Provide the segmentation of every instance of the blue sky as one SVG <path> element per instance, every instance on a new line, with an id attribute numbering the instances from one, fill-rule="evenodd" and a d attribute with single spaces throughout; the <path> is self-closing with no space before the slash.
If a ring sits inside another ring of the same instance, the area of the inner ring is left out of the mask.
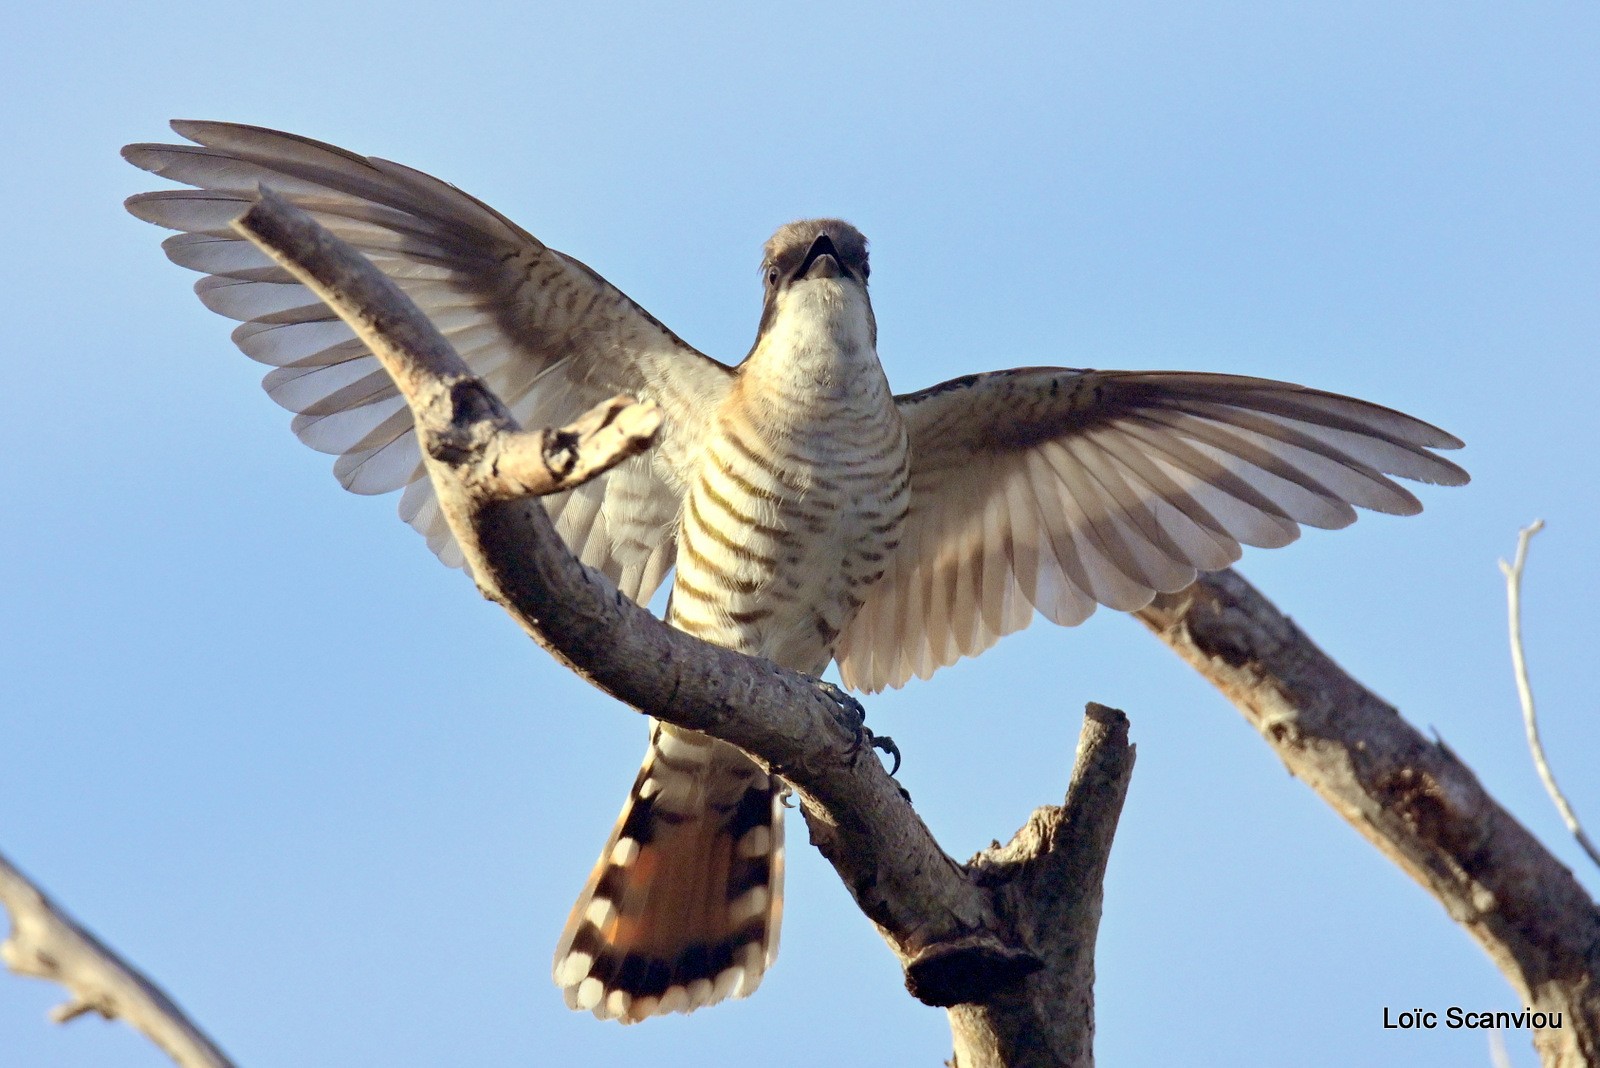
<path id="1" fill-rule="evenodd" d="M 0 78 L 7 367 L 0 581 L 7 606 L 0 698 L 0 849 L 171 991 L 242 1064 L 718 1064 L 939 1064 L 949 1051 L 943 1015 L 906 997 L 893 959 L 801 833 L 794 833 L 782 957 L 754 999 L 626 1029 L 566 1011 L 546 974 L 556 934 L 632 781 L 644 724 L 557 667 L 393 517 L 394 501 L 347 496 L 292 435 L 246 360 L 121 200 L 153 184 L 116 155 L 124 142 L 165 139 L 168 117 L 223 118 L 292 130 L 422 168 L 462 186 L 601 272 L 705 352 L 737 360 L 755 335 L 760 242 L 782 221 L 822 213 L 850 218 L 872 238 L 882 357 L 898 390 L 1014 364 L 1181 368 L 1261 374 L 1348 393 L 1417 413 L 1466 439 L 1467 489 L 1422 489 L 1422 517 L 1378 518 L 1244 559 L 1242 570 L 1355 675 L 1443 739 L 1595 892 L 1600 879 L 1562 832 L 1525 755 L 1505 647 L 1499 558 L 1528 520 L 1545 517 L 1527 581 L 1528 644 L 1548 742 L 1574 804 L 1600 825 L 1594 623 L 1600 252 L 1600 12 L 1580 3 L 903 5 L 318 5 L 14 5 Z M 1098 960 L 1098 1049 L 1105 1064 L 1488 1064 L 1482 1034 L 1384 1032 L 1382 1008 L 1515 1007 L 1508 986 L 1438 906 L 1293 779 L 1227 704 L 1132 621 L 1104 612 L 1072 632 L 1038 624 L 976 659 L 868 703 L 870 719 L 905 750 L 904 781 L 947 850 L 964 858 L 1063 793 L 1084 701 L 1125 708 L 1140 755 L 1111 866 Z M 59 1030 L 43 1022 L 57 989 L 0 974 L 0 1064 L 134 1068 L 167 1063 L 137 1036 L 90 1019 Z"/>

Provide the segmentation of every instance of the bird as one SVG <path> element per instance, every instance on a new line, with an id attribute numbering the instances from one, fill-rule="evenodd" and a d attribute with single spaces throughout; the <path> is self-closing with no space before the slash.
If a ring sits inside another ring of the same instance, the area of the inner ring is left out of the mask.
<path id="1" fill-rule="evenodd" d="M 808 219 L 781 226 L 763 248 L 761 316 L 752 349 L 735 365 L 702 354 L 581 261 L 547 246 L 487 204 L 419 170 L 284 132 L 223 122 L 173 121 L 185 144 L 130 144 L 123 153 L 131 164 L 183 186 L 129 197 L 133 216 L 178 232 L 163 243 L 168 258 L 205 276 L 194 287 L 205 306 L 240 323 L 231 336 L 246 356 L 272 366 L 263 383 L 305 444 L 336 457 L 334 475 L 355 494 L 401 492 L 399 512 L 446 565 L 464 567 L 421 462 L 409 408 L 370 351 L 321 301 L 228 226 L 268 185 L 352 244 L 407 293 L 524 426 L 561 425 L 616 393 L 656 402 L 665 417 L 656 448 L 543 503 L 572 552 L 642 605 L 675 570 L 665 619 L 691 635 L 815 676 L 836 663 L 846 688 L 875 693 L 977 654 L 1039 615 L 1071 627 L 1102 606 L 1131 612 L 1239 559 L 1243 546 L 1283 547 L 1305 527 L 1343 528 L 1363 509 L 1409 516 L 1422 506 L 1395 478 L 1448 486 L 1466 484 L 1467 472 L 1435 452 L 1462 447 L 1452 434 L 1388 407 L 1299 385 L 1232 374 L 1032 366 L 974 374 L 896 396 L 878 356 L 866 238 L 842 219 Z M 752 993 L 777 955 L 783 884 L 782 782 L 730 744 L 652 720 L 644 765 L 559 940 L 552 973 L 569 1006 L 627 1024 Z"/>

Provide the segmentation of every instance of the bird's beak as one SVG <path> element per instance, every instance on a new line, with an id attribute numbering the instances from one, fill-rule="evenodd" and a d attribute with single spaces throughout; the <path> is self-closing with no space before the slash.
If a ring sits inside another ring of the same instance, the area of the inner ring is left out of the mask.
<path id="1" fill-rule="evenodd" d="M 853 277 L 848 269 L 843 266 L 836 248 L 828 234 L 822 233 L 815 239 L 794 276 L 799 279 L 849 277 Z"/>

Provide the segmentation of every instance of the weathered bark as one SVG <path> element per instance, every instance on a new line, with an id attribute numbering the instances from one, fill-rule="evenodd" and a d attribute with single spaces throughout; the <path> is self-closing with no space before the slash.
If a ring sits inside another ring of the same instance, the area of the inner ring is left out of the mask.
<path id="1" fill-rule="evenodd" d="M 968 867 L 995 898 L 1000 919 L 1044 964 L 1023 982 L 999 991 L 982 1003 L 956 1006 L 949 1010 L 956 1049 L 953 1068 L 1011 1068 L 1059 1065 L 1086 1068 L 1092 1065 L 1094 953 L 1100 919 L 1105 869 L 1134 764 L 1134 748 L 1128 741 L 1128 723 L 1121 712 L 1091 703 L 1081 734 L 1072 779 L 1063 806 L 1038 809 L 1007 845 L 993 847 L 975 856 Z"/>
<path id="2" fill-rule="evenodd" d="M 1567 869 L 1485 791 L 1474 775 L 1445 744 L 1425 738 L 1391 707 L 1350 677 L 1240 575 L 1226 571 L 1208 575 L 1187 590 L 1161 598 L 1137 615 L 1146 625 L 1224 693 L 1296 775 L 1433 896 L 1480 943 L 1526 1005 L 1537 1011 L 1562 1014 L 1562 1028 L 1535 1031 L 1533 1041 L 1546 1067 L 1600 1066 L 1600 911 Z"/>

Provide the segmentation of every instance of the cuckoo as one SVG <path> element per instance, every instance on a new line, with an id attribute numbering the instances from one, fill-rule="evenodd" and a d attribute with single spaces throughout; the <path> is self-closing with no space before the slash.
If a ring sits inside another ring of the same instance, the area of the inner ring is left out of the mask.
<path id="1" fill-rule="evenodd" d="M 227 123 L 174 122 L 190 145 L 134 144 L 123 153 L 136 166 L 190 187 L 145 193 L 127 201 L 134 216 L 179 232 L 164 244 L 170 259 L 204 275 L 195 288 L 206 307 L 241 322 L 232 337 L 245 354 L 272 367 L 263 384 L 306 445 L 337 456 L 333 471 L 347 490 L 368 495 L 403 489 L 398 509 L 446 565 L 463 566 L 422 465 L 408 407 L 364 345 L 316 297 L 229 228 L 265 183 L 366 254 L 416 302 L 526 427 L 562 424 L 619 392 L 658 402 L 666 415 L 658 447 L 544 504 L 573 552 L 642 604 L 675 568 L 667 621 L 696 636 L 816 676 L 836 662 L 845 686 L 870 692 L 927 676 L 1027 625 L 1037 611 L 1060 625 L 1080 624 L 1100 605 L 1132 611 L 1238 559 L 1243 545 L 1284 546 L 1305 526 L 1343 528 L 1363 509 L 1414 515 L 1421 504 L 1390 476 L 1448 486 L 1467 482 L 1465 471 L 1434 453 L 1462 443 L 1428 423 L 1376 404 L 1282 382 L 1225 374 L 1031 367 L 966 376 L 910 394 L 894 395 L 878 358 L 865 237 L 836 218 L 788 223 L 764 247 L 764 302 L 754 345 L 732 367 L 698 352 L 582 262 L 548 247 L 486 204 L 420 171 L 281 132 Z M 751 993 L 777 953 L 783 866 L 781 783 L 732 746 L 652 721 L 648 749 L 628 800 L 559 940 L 553 975 L 572 1007 L 628 1022 Z"/>

